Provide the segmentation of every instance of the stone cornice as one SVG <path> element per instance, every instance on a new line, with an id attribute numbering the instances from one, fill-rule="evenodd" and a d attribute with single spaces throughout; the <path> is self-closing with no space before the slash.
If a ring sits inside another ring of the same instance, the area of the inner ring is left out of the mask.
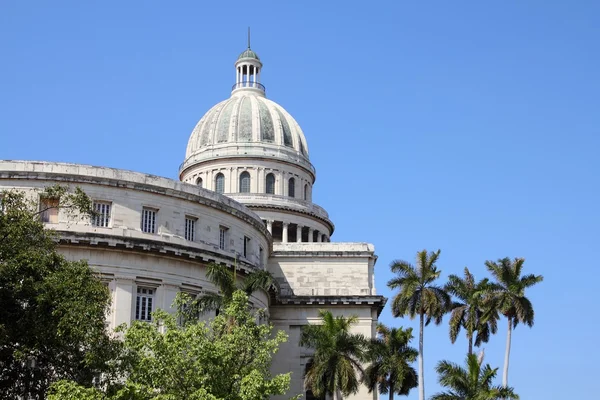
<path id="1" fill-rule="evenodd" d="M 190 201 L 227 213 L 238 218 L 251 225 L 271 241 L 271 237 L 260 217 L 248 208 L 236 201 L 224 195 L 192 185 L 162 177 L 125 170 L 77 164 L 35 161 L 22 161 L 0 160 L 0 180 L 7 179 L 45 180 L 60 183 L 101 185 L 147 192 Z"/>
<path id="2" fill-rule="evenodd" d="M 288 206 L 278 205 L 253 204 L 250 202 L 245 204 L 248 208 L 267 211 L 272 210 L 280 210 L 298 214 L 306 215 L 316 219 L 322 222 L 330 228 L 330 236 L 334 231 L 335 227 L 332 221 L 327 218 L 322 217 L 312 212 L 302 210 Z"/>
<path id="3" fill-rule="evenodd" d="M 86 232 L 82 233 L 77 232 L 57 230 L 59 241 L 61 245 L 72 246 L 95 247 L 111 248 L 136 252 L 153 253 L 160 256 L 167 256 L 177 258 L 182 258 L 203 264 L 211 263 L 224 264 L 231 268 L 235 267 L 237 262 L 237 270 L 245 273 L 249 273 L 258 269 L 258 267 L 239 259 L 236 262 L 235 255 L 221 252 L 215 247 L 214 251 L 190 246 L 184 246 L 172 243 L 166 243 L 160 240 L 154 240 Z"/>
<path id="4" fill-rule="evenodd" d="M 325 305 L 330 306 L 366 305 L 376 308 L 378 317 L 385 306 L 387 299 L 383 296 L 378 295 L 358 296 L 341 296 L 288 296 L 282 297 L 281 295 L 277 301 L 277 305 L 287 306 L 300 305 L 317 306 L 317 307 Z"/>

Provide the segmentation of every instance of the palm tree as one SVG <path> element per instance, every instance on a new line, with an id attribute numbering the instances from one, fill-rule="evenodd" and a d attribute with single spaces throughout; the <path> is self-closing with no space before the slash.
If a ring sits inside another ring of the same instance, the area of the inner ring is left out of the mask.
<path id="1" fill-rule="evenodd" d="M 391 263 L 391 271 L 399 275 L 388 282 L 388 286 L 392 289 L 399 288 L 399 292 L 394 296 L 392 304 L 392 312 L 395 317 L 402 317 L 407 315 L 412 319 L 419 315 L 419 353 L 418 357 L 419 365 L 419 399 L 424 400 L 424 373 L 423 350 L 423 336 L 424 326 L 429 324 L 432 320 L 437 324 L 441 323 L 443 315 L 447 312 L 450 305 L 450 296 L 442 287 L 434 284 L 439 277 L 441 273 L 435 264 L 439 257 L 440 251 L 428 253 L 424 250 L 417 253 L 416 259 L 417 263 L 416 267 L 405 261 L 397 260 Z"/>
<path id="2" fill-rule="evenodd" d="M 466 369 L 456 364 L 446 361 L 440 361 L 436 367 L 436 371 L 439 375 L 438 380 L 440 384 L 451 390 L 433 395 L 429 400 L 499 400 L 507 398 L 518 400 L 519 396 L 515 394 L 512 388 L 501 386 L 493 386 L 492 384 L 497 374 L 497 368 L 493 369 L 487 363 L 482 369 L 483 356 L 478 357 L 474 354 L 468 354 L 466 361 Z"/>
<path id="3" fill-rule="evenodd" d="M 408 344 L 413 337 L 411 328 L 406 329 L 398 328 L 389 328 L 379 322 L 377 326 L 378 337 L 371 340 L 368 353 L 370 364 L 365 371 L 364 382 L 371 393 L 377 386 L 380 394 L 389 393 L 389 400 L 393 400 L 394 394 L 409 396 L 409 390 L 418 386 L 418 380 L 416 370 L 409 364 L 416 360 L 418 352 Z"/>
<path id="4" fill-rule="evenodd" d="M 387 284 L 390 289 L 401 289 L 392 301 L 392 314 L 396 317 L 403 317 L 407 315 L 412 319 L 419 315 L 419 400 L 425 400 L 425 380 L 423 374 L 423 328 L 433 320 L 438 326 L 441 322 L 450 305 L 450 295 L 440 286 L 433 284 L 439 278 L 441 273 L 435 264 L 440 256 L 440 251 L 427 253 L 427 249 L 417 253 L 417 267 L 408 262 L 399 260 L 393 261 L 390 266 L 391 270 L 399 276 L 391 279 Z"/>
<path id="5" fill-rule="evenodd" d="M 477 333 L 475 340 L 475 346 L 479 347 L 483 343 L 488 343 L 491 334 L 495 334 L 497 330 L 497 313 L 493 307 L 488 307 L 489 303 L 486 300 L 492 288 L 487 278 L 476 283 L 473 275 L 465 266 L 464 273 L 464 280 L 458 276 L 453 274 L 449 276 L 445 289 L 459 300 L 458 302 L 453 302 L 451 306 L 451 316 L 449 321 L 451 342 L 454 344 L 462 327 L 465 329 L 468 341 L 468 354 L 473 354 L 473 343 L 475 331 Z"/>
<path id="6" fill-rule="evenodd" d="M 364 360 L 366 340 L 363 335 L 351 334 L 349 328 L 359 320 L 355 315 L 347 318 L 340 316 L 334 317 L 330 311 L 322 310 L 318 312 L 322 323 L 318 325 L 308 325 L 303 327 L 299 345 L 314 349 L 314 354 L 306 368 L 305 381 L 305 386 L 312 391 L 317 398 L 322 398 L 326 395 L 332 396 L 334 400 L 342 400 L 340 395 L 347 396 L 358 391 L 360 382 L 357 373 L 362 375 L 363 371 L 360 362 Z"/>
<path id="7" fill-rule="evenodd" d="M 508 372 L 512 330 L 520 323 L 526 324 L 531 328 L 534 323 L 534 311 L 532 303 L 525 295 L 525 289 L 530 287 L 543 280 L 543 276 L 530 274 L 521 277 L 521 275 L 525 258 L 516 258 L 513 260 L 507 257 L 494 262 L 487 260 L 485 264 L 496 281 L 493 288 L 494 292 L 491 298 L 493 305 L 508 319 L 508 328 L 503 375 L 503 385 L 508 386 Z"/>
<path id="8" fill-rule="evenodd" d="M 200 313 L 214 310 L 218 312 L 226 305 L 230 303 L 236 290 L 242 290 L 249 296 L 254 292 L 258 290 L 267 290 L 276 283 L 272 275 L 267 271 L 261 270 L 253 271 L 245 278 L 241 284 L 236 284 L 236 271 L 229 270 L 227 266 L 221 264 L 211 263 L 207 265 L 206 277 L 218 288 L 219 293 L 205 293 L 195 300 L 195 305 Z"/>

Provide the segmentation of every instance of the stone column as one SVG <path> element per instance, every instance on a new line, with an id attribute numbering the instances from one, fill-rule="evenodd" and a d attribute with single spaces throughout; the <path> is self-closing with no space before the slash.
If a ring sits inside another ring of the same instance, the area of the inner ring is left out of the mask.
<path id="1" fill-rule="evenodd" d="M 308 242 L 313 242 L 313 234 L 314 230 L 313 228 L 309 228 L 308 233 Z"/>
<path id="2" fill-rule="evenodd" d="M 284 243 L 286 243 L 288 242 L 288 229 L 289 223 L 285 222 L 284 222 L 283 223 L 282 241 Z"/>
<path id="3" fill-rule="evenodd" d="M 319 231 L 317 231 L 316 240 L 317 242 L 321 242 L 322 240 L 322 236 Z"/>
<path id="4" fill-rule="evenodd" d="M 178 285 L 174 284 L 168 284 L 163 284 L 163 285 L 157 289 L 157 297 L 161 294 L 160 299 L 157 298 L 157 308 L 167 311 L 173 315 L 177 310 L 172 307 L 176 296 L 179 291 Z"/>
<path id="5" fill-rule="evenodd" d="M 264 179 L 265 173 L 264 175 L 264 170 L 262 167 L 258 167 L 257 170 L 257 186 L 256 184 L 257 189 L 257 193 L 264 193 Z"/>
<path id="6" fill-rule="evenodd" d="M 302 240 L 302 226 L 298 224 L 296 229 L 297 234 L 296 235 L 296 242 L 301 242 Z"/>
<path id="7" fill-rule="evenodd" d="M 322 234 L 321 237 L 322 235 L 322 242 L 327 242 L 327 238 L 326 234 Z"/>
<path id="8" fill-rule="evenodd" d="M 268 232 L 272 235 L 272 226 L 274 221 L 272 220 L 267 220 L 267 228 Z"/>
<path id="9" fill-rule="evenodd" d="M 237 193 L 239 189 L 238 184 L 238 171 L 232 167 L 230 167 L 229 191 L 229 193 Z M 227 193 L 227 191 L 224 192 Z"/>
<path id="10" fill-rule="evenodd" d="M 133 318 L 132 308 L 134 300 L 136 296 L 135 292 L 134 277 L 122 276 L 115 276 L 115 286 L 113 298 L 113 311 L 112 327 L 114 328 L 123 323 L 129 324 Z"/>

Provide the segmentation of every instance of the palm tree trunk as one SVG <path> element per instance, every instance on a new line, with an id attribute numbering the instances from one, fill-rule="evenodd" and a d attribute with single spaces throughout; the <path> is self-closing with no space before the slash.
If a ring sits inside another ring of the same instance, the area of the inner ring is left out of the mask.
<path id="1" fill-rule="evenodd" d="M 508 328 L 506 344 L 505 359 L 504 363 L 503 378 L 503 386 L 506 387 L 508 386 L 508 376 L 509 360 L 511 344 L 512 324 L 512 318 L 508 318 Z"/>
<path id="2" fill-rule="evenodd" d="M 418 384 L 419 382 L 419 400 L 425 400 L 424 387 L 424 371 L 423 348 L 423 342 L 424 320 L 424 313 L 425 312 L 421 311 L 420 316 L 420 322 L 419 345 L 419 379 Z"/>
<path id="3" fill-rule="evenodd" d="M 473 336 L 472 334 L 468 336 L 468 355 L 471 355 L 473 351 Z"/>
<path id="4" fill-rule="evenodd" d="M 394 398 L 394 392 L 393 388 L 394 386 L 394 382 L 390 381 L 389 392 L 389 400 L 393 400 Z"/>

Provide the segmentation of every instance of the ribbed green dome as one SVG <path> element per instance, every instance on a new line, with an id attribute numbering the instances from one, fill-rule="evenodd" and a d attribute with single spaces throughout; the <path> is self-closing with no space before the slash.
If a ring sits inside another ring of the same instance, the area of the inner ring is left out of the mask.
<path id="1" fill-rule="evenodd" d="M 238 58 L 238 60 L 245 58 L 250 58 L 258 60 L 260 60 L 260 59 L 256 53 L 249 48 L 242 52 Z"/>

